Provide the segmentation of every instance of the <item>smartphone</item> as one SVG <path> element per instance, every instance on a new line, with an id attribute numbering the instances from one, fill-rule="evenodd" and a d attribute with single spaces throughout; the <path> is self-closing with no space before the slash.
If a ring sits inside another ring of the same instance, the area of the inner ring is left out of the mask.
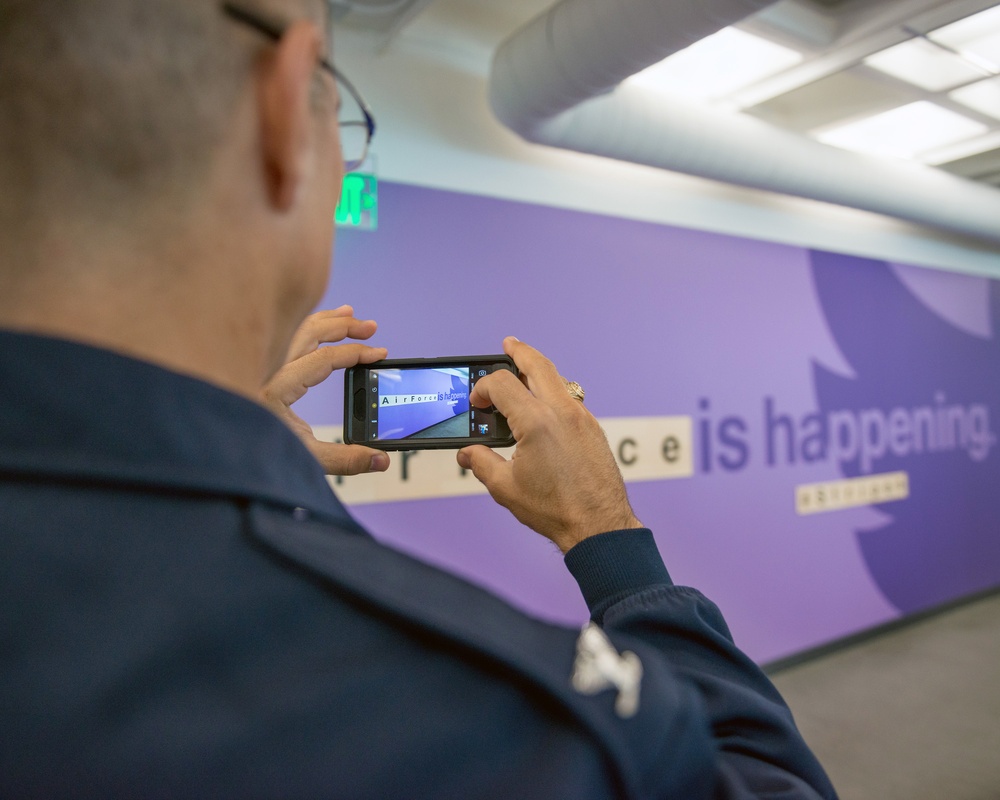
<path id="1" fill-rule="evenodd" d="M 389 451 L 429 449 L 457 449 L 473 443 L 502 448 L 515 443 L 506 420 L 495 408 L 477 409 L 469 401 L 472 390 L 478 380 L 498 370 L 506 370 L 518 374 L 512 359 L 505 355 L 476 356 L 420 359 L 389 359 L 349 369 L 345 374 L 344 441 Z"/>

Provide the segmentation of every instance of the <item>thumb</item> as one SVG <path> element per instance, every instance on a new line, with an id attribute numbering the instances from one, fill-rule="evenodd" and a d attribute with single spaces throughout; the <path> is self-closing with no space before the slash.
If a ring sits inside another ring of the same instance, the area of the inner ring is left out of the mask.
<path id="1" fill-rule="evenodd" d="M 313 455 L 319 461 L 327 475 L 354 475 L 372 472 L 383 472 L 389 467 L 390 459 L 386 453 L 359 445 L 347 445 L 314 440 L 306 443 Z"/>
<path id="2" fill-rule="evenodd" d="M 487 488 L 492 496 L 499 501 L 510 479 L 510 463 L 502 456 L 486 446 L 480 445 L 472 445 L 459 451 L 457 455 L 457 461 L 462 468 L 471 470 L 476 478 Z"/>

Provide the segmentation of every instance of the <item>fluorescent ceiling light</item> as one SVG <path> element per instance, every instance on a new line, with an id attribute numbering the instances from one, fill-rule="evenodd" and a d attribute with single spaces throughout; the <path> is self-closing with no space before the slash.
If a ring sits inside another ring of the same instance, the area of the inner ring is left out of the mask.
<path id="1" fill-rule="evenodd" d="M 980 64 L 995 74 L 1000 74 L 1000 6 L 996 6 L 933 31 L 929 35 L 932 39 L 958 51 L 974 62 Z"/>
<path id="2" fill-rule="evenodd" d="M 918 101 L 854 122 L 817 133 L 815 137 L 822 142 L 857 152 L 908 159 L 913 159 L 923 152 L 947 145 L 987 132 L 987 126 L 927 101 Z"/>
<path id="3" fill-rule="evenodd" d="M 719 99 L 800 62 L 803 58 L 800 53 L 731 27 L 705 38 L 627 79 L 636 84 L 677 95 L 700 99 Z"/>
<path id="4" fill-rule="evenodd" d="M 949 94 L 950 98 L 985 115 L 1000 119 L 1000 77 L 985 80 L 957 89 Z"/>
<path id="5" fill-rule="evenodd" d="M 866 65 L 927 90 L 935 92 L 952 88 L 983 77 L 990 73 L 981 67 L 924 39 L 915 38 L 874 54 L 863 61 Z"/>
<path id="6" fill-rule="evenodd" d="M 982 136 L 977 136 L 952 145 L 935 149 L 921 154 L 919 160 L 922 164 L 937 165 L 944 164 L 1000 148 L 1000 131 L 994 131 Z"/>

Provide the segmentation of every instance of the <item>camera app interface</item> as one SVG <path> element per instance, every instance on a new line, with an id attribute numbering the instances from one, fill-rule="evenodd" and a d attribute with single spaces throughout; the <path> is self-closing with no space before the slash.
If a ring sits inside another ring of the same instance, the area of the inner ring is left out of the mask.
<path id="1" fill-rule="evenodd" d="M 377 413 L 369 419 L 369 437 L 381 441 L 390 440 L 431 438 L 486 437 L 493 435 L 494 415 L 470 407 L 469 397 L 476 380 L 490 372 L 490 367 L 461 367 L 390 369 L 372 370 L 370 374 L 370 396 L 376 397 Z"/>

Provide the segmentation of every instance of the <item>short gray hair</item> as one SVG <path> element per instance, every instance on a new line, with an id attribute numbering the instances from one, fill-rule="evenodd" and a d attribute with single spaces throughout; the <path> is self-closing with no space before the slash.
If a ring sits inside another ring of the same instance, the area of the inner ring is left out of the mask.
<path id="1" fill-rule="evenodd" d="M 212 152 L 222 139 L 254 54 L 222 11 L 218 0 L 0 0 L 0 183 L 4 193 L 15 192 L 19 202 L 31 203 L 33 192 L 62 184 L 110 189 L 111 197 L 120 192 L 133 200 L 196 185 Z M 318 16 L 321 0 L 252 0 L 252 5 L 281 13 Z"/>

